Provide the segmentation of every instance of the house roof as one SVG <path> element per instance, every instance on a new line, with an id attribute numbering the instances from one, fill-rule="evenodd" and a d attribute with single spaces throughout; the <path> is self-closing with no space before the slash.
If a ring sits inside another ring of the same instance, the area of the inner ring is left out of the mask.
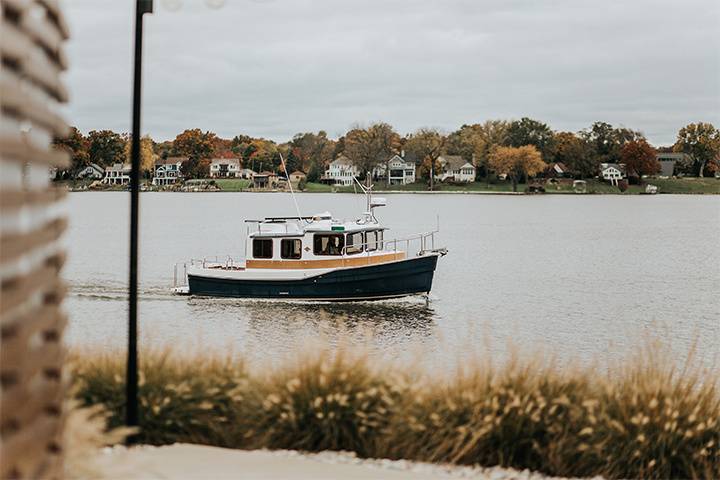
<path id="1" fill-rule="evenodd" d="M 656 153 L 656 158 L 661 161 L 678 160 L 684 160 L 687 155 L 686 153 L 680 153 L 670 152 L 668 153 Z"/>
<path id="2" fill-rule="evenodd" d="M 616 169 L 622 173 L 626 173 L 626 168 L 625 164 L 611 163 L 602 163 L 600 167 L 601 171 L 604 171 L 610 168 L 612 168 Z"/>
<path id="3" fill-rule="evenodd" d="M 160 158 L 155 161 L 156 166 L 173 164 L 182 163 L 188 160 L 188 157 L 181 157 L 175 156 L 177 157 L 168 157 L 164 159 Z"/>
<path id="4" fill-rule="evenodd" d="M 105 170 L 104 169 L 95 163 L 91 163 L 85 168 L 91 167 L 89 168 L 93 168 L 93 169 L 101 172 Z"/>
<path id="5" fill-rule="evenodd" d="M 569 169 L 564 163 L 560 162 L 552 162 L 554 163 L 550 164 L 550 168 L 555 168 L 557 167 L 561 173 L 567 172 L 570 170 Z"/>
<path id="6" fill-rule="evenodd" d="M 211 165 L 232 164 L 239 166 L 240 164 L 240 159 L 238 158 L 212 158 L 211 161 Z"/>
<path id="7" fill-rule="evenodd" d="M 298 170 L 293 172 L 289 175 L 294 176 L 305 176 L 307 175 L 303 172 Z"/>
<path id="8" fill-rule="evenodd" d="M 442 155 L 438 158 L 443 164 L 443 161 L 448 170 L 458 170 L 468 165 L 472 167 L 472 165 L 468 162 L 460 155 Z"/>
<path id="9" fill-rule="evenodd" d="M 105 171 L 130 171 L 131 169 L 131 165 L 127 164 L 116 163 L 111 166 L 105 168 Z"/>
<path id="10" fill-rule="evenodd" d="M 331 162 L 331 164 L 342 165 L 353 165 L 353 163 L 349 158 L 344 155 L 339 155 L 335 160 Z"/>
<path id="11" fill-rule="evenodd" d="M 268 171 L 263 171 L 256 175 L 265 176 L 274 176 L 278 175 L 274 172 Z"/>

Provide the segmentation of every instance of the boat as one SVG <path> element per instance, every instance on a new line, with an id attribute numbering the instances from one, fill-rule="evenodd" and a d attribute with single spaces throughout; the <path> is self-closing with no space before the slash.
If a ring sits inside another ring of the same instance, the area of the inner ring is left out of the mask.
<path id="1" fill-rule="evenodd" d="M 198 259 L 175 266 L 175 293 L 203 296 L 263 299 L 284 299 L 326 301 L 358 301 L 388 299 L 430 293 L 438 259 L 447 253 L 446 248 L 436 248 L 435 241 L 440 227 L 428 232 L 402 238 L 388 238 L 388 229 L 376 218 L 375 209 L 386 205 L 385 199 L 372 196 L 372 189 L 357 182 L 365 191 L 367 198 L 366 211 L 356 218 L 349 220 L 336 219 L 329 211 L 307 216 L 298 215 L 287 217 L 269 217 L 257 220 L 246 220 L 245 260 L 236 260 L 229 256 L 223 259 Z"/>

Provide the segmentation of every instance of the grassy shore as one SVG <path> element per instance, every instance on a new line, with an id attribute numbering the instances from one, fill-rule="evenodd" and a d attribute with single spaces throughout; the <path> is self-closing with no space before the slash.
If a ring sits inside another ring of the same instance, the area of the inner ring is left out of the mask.
<path id="1" fill-rule="evenodd" d="M 141 416 L 140 442 L 155 444 L 182 442 L 246 449 L 348 450 L 361 456 L 487 466 L 499 465 L 563 476 L 603 476 L 609 478 L 720 478 L 720 397 L 717 373 L 690 368 L 678 369 L 661 353 L 651 350 L 616 365 L 597 365 L 586 369 L 564 367 L 544 358 L 514 358 L 499 367 L 482 358 L 466 363 L 453 374 L 427 372 L 416 366 L 389 364 L 348 347 L 332 349 L 315 348 L 277 367 L 251 366 L 240 360 L 209 355 L 186 355 L 170 351 L 145 353 L 141 358 L 140 396 Z M 124 418 L 124 355 L 103 353 L 76 353 L 72 360 L 76 396 L 83 405 L 101 405 L 110 412 L 110 426 L 120 426 Z"/>

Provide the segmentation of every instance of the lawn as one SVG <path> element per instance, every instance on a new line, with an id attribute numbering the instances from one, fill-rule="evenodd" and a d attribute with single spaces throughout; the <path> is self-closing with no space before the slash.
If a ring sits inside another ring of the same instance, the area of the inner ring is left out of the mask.
<path id="1" fill-rule="evenodd" d="M 229 191 L 233 192 L 242 191 L 246 189 L 250 186 L 251 182 L 249 180 L 236 178 L 226 178 L 224 179 L 215 179 L 215 183 L 221 190 L 225 191 Z"/>

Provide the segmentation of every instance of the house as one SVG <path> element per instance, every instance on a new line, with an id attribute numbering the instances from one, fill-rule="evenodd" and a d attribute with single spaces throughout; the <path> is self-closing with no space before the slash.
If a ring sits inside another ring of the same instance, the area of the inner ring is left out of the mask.
<path id="1" fill-rule="evenodd" d="M 382 179 L 387 181 L 389 185 L 404 185 L 414 183 L 416 179 L 416 166 L 414 162 L 407 161 L 399 155 L 393 155 L 389 160 L 378 165 L 373 172 L 373 177 L 378 180 Z M 386 168 L 388 171 L 386 174 Z"/>
<path id="2" fill-rule="evenodd" d="M 657 153 L 656 157 L 660 165 L 661 169 L 657 176 L 667 178 L 675 175 L 675 168 L 676 164 L 689 164 L 689 156 L 685 153 Z"/>
<path id="3" fill-rule="evenodd" d="M 253 178 L 253 188 L 257 188 L 261 189 L 268 188 L 276 188 L 278 185 L 278 177 L 276 173 L 268 171 L 262 171 L 262 172 L 255 174 Z"/>
<path id="4" fill-rule="evenodd" d="M 210 178 L 235 178 L 240 176 L 241 166 L 240 158 L 212 158 L 210 166 Z"/>
<path id="5" fill-rule="evenodd" d="M 296 171 L 291 173 L 289 177 L 291 182 L 295 183 L 299 183 L 301 180 L 305 180 L 306 179 L 306 175 L 304 172 L 300 171 Z"/>
<path id="6" fill-rule="evenodd" d="M 109 185 L 122 185 L 129 184 L 130 180 L 131 166 L 127 164 L 116 163 L 111 166 L 105 168 L 105 175 L 102 180 L 102 183 Z"/>
<path id="7" fill-rule="evenodd" d="M 164 186 L 174 184 L 182 179 L 182 164 L 189 159 L 186 157 L 166 157 L 168 158 L 155 160 L 154 169 L 154 173 L 152 181 L 152 184 L 158 186 Z"/>
<path id="8" fill-rule="evenodd" d="M 441 171 L 435 173 L 435 180 L 448 181 L 465 183 L 474 182 L 476 177 L 476 169 L 471 163 L 464 160 L 462 156 L 456 155 L 441 155 L 437 160 L 441 167 Z"/>
<path id="9" fill-rule="evenodd" d="M 101 179 L 105 176 L 105 170 L 95 163 L 91 163 L 76 174 L 76 179 L 92 179 L 96 180 Z"/>
<path id="10" fill-rule="evenodd" d="M 600 176 L 605 180 L 609 181 L 613 185 L 617 186 L 619 181 L 627 177 L 626 169 L 625 164 L 607 163 L 602 163 L 600 166 Z"/>
<path id="11" fill-rule="evenodd" d="M 565 164 L 561 162 L 554 162 L 549 164 L 545 171 L 545 176 L 549 178 L 565 178 L 571 176 L 571 172 L 569 168 Z"/>
<path id="12" fill-rule="evenodd" d="M 237 176 L 243 179 L 252 180 L 256 173 L 251 169 L 244 168 L 239 171 Z"/>
<path id="13" fill-rule="evenodd" d="M 350 159 L 343 155 L 341 155 L 329 164 L 328 168 L 321 178 L 321 182 L 339 186 L 348 186 L 353 184 L 353 178 L 359 175 L 359 170 Z"/>

